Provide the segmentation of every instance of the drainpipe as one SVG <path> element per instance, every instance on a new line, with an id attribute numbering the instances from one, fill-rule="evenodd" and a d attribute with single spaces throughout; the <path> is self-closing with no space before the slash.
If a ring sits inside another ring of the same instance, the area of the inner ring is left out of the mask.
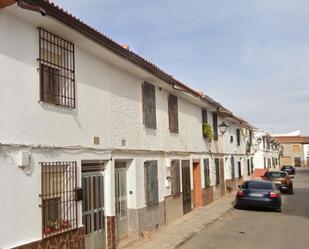
<path id="1" fill-rule="evenodd" d="M 47 12 L 42 8 L 35 6 L 32 5 L 24 2 L 23 0 L 17 0 L 17 4 L 20 8 L 28 10 L 37 12 L 41 14 L 42 16 L 46 16 L 47 14 Z"/>

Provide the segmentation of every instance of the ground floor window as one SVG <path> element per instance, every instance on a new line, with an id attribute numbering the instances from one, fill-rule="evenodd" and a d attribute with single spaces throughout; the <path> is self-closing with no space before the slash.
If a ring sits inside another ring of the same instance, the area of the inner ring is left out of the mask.
<path id="1" fill-rule="evenodd" d="M 241 163 L 239 160 L 238 164 L 238 168 L 239 178 L 243 177 L 242 176 Z"/>
<path id="2" fill-rule="evenodd" d="M 41 195 L 42 219 L 43 237 L 47 237 L 51 235 L 57 234 L 77 227 L 77 200 L 76 196 L 77 178 L 77 169 L 76 162 L 43 162 L 41 165 L 41 171 L 42 191 Z"/>
<path id="3" fill-rule="evenodd" d="M 220 183 L 220 163 L 219 158 L 215 158 L 214 160 L 215 164 L 216 181 L 216 185 L 219 185 Z"/>
<path id="4" fill-rule="evenodd" d="M 235 159 L 233 155 L 231 158 L 231 179 L 234 180 L 235 178 Z"/>
<path id="5" fill-rule="evenodd" d="M 210 172 L 209 159 L 207 158 L 205 159 L 204 160 L 204 173 L 205 187 L 210 187 Z"/>

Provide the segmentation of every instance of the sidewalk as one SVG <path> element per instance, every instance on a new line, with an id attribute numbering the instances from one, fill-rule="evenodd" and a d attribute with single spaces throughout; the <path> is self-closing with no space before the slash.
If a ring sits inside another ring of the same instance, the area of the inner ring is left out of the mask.
<path id="1" fill-rule="evenodd" d="M 228 193 L 223 197 L 219 199 L 213 203 L 201 208 L 195 210 L 178 219 L 167 226 L 162 227 L 157 231 L 152 234 L 150 239 L 146 240 L 137 240 L 125 246 L 121 247 L 121 249 L 174 249 L 178 247 L 183 244 L 197 233 L 207 226 L 211 224 L 217 220 L 223 215 L 232 209 L 235 196 L 235 193 Z"/>

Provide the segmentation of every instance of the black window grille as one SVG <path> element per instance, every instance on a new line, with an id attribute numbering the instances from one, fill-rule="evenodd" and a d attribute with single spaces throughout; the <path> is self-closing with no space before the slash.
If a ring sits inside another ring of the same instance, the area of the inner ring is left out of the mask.
<path id="1" fill-rule="evenodd" d="M 40 101 L 46 102 L 75 109 L 75 71 L 74 48 L 74 44 L 39 27 L 39 55 L 40 87 Z"/>
<path id="2" fill-rule="evenodd" d="M 58 234 L 71 229 L 77 228 L 78 224 L 76 191 L 77 187 L 77 167 L 76 162 L 41 162 L 41 197 L 43 238 L 53 235 Z"/>

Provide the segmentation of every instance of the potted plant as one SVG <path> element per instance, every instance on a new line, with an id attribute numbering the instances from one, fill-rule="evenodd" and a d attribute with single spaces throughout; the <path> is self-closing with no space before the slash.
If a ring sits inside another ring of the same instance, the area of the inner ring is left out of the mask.
<path id="1" fill-rule="evenodd" d="M 203 123 L 202 127 L 203 135 L 209 142 L 211 142 L 213 138 L 213 130 L 211 126 L 207 123 Z"/>

